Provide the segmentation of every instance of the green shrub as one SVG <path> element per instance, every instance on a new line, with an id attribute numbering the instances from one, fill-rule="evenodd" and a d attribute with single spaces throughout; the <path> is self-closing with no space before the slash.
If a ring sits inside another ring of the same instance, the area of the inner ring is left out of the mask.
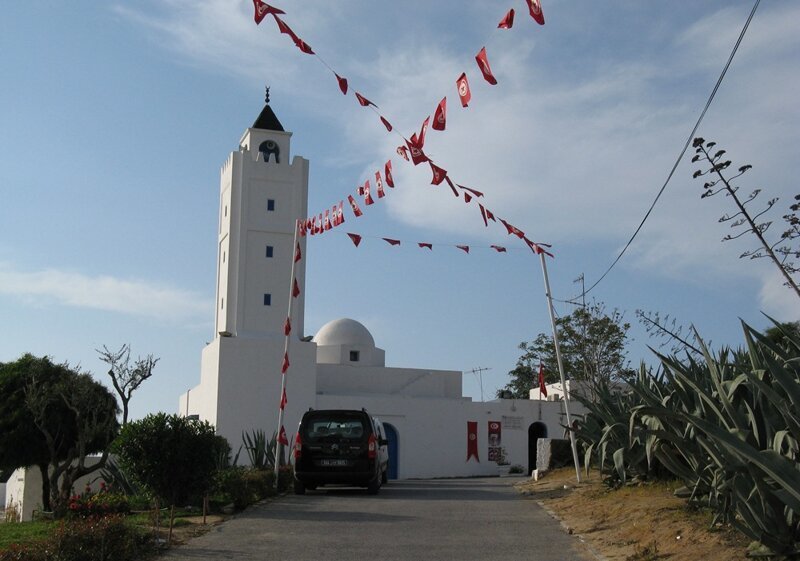
<path id="1" fill-rule="evenodd" d="M 216 505 L 224 505 L 233 503 L 235 510 L 241 510 L 259 501 L 276 494 L 274 472 L 261 469 L 238 467 L 232 467 L 219 471 L 216 477 L 215 491 L 212 503 Z M 278 491 L 282 492 L 289 488 L 292 483 L 293 474 L 290 466 L 282 466 L 279 471 L 279 487 Z"/>

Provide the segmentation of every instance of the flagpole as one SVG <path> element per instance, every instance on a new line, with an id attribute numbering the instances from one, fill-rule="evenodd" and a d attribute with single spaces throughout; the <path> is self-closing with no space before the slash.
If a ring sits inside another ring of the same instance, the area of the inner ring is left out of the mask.
<path id="1" fill-rule="evenodd" d="M 283 397 L 286 386 L 286 372 L 282 372 L 280 396 L 281 404 L 279 408 L 278 422 L 276 436 L 276 445 L 274 463 L 275 484 L 276 490 L 279 489 L 279 476 L 280 460 L 282 456 L 283 449 L 283 445 L 280 441 L 280 432 L 283 425 L 284 412 Z M 295 255 L 300 224 L 296 219 L 295 224 L 293 242 L 291 250 L 291 271 L 290 275 L 287 319 L 291 322 L 293 303 L 294 297 L 293 293 L 295 277 L 295 266 L 296 262 Z M 284 357 L 288 355 L 291 333 L 285 334 Z"/>
<path id="2" fill-rule="evenodd" d="M 567 389 L 555 319 L 555 312 L 553 306 L 548 274 L 546 264 L 544 252 L 539 251 L 548 304 L 548 309 L 551 321 L 555 351 L 564 397 L 564 408 L 568 426 L 575 469 L 577 482 L 581 482 L 579 465 L 576 442 L 569 410 L 569 393 Z"/>

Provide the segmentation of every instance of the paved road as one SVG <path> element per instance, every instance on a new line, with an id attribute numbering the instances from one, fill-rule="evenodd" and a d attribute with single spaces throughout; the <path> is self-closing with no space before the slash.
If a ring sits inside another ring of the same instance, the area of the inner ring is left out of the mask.
<path id="1" fill-rule="evenodd" d="M 383 487 L 378 496 L 367 496 L 364 490 L 326 487 L 302 496 L 289 495 L 251 509 L 182 547 L 173 550 L 164 557 L 178 561 L 216 560 L 267 561 L 434 561 L 453 560 L 510 561 L 515 560 L 552 561 L 585 561 L 591 558 L 581 548 L 576 539 L 560 530 L 559 525 L 533 501 L 520 496 L 511 486 L 517 478 L 479 478 L 440 480 L 394 481 Z"/>

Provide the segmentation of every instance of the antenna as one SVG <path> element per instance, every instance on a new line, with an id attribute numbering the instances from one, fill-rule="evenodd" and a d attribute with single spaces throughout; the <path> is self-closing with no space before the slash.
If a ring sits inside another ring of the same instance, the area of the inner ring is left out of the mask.
<path id="1" fill-rule="evenodd" d="M 484 396 L 482 378 L 482 371 L 487 371 L 493 369 L 489 367 L 477 367 L 465 372 L 471 372 L 474 376 L 476 373 L 479 377 L 481 401 L 484 402 Z"/>

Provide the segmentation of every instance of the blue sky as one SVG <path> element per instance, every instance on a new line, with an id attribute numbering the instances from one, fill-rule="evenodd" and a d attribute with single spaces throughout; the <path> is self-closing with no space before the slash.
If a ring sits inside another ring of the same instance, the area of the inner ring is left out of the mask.
<path id="1" fill-rule="evenodd" d="M 272 87 L 272 107 L 292 136 L 293 153 L 311 160 L 310 208 L 320 211 L 342 199 L 393 156 L 397 188 L 358 221 L 348 214 L 345 226 L 309 241 L 306 328 L 311 335 L 329 320 L 349 316 L 367 325 L 392 366 L 469 370 L 481 366 L 485 396 L 504 384 L 519 355 L 517 345 L 549 327 L 539 262 L 501 227 L 484 228 L 475 206 L 453 198 L 446 186 L 430 187 L 430 170 L 404 165 L 394 152 L 399 137 L 387 134 L 374 114 L 340 93 L 331 74 L 316 58 L 301 54 L 269 19 L 255 27 L 250 0 L 161 1 L 7 5 L 0 26 L 0 361 L 14 360 L 26 351 L 76 363 L 105 379 L 94 349 L 131 343 L 134 353 L 162 357 L 152 378 L 132 400 L 132 416 L 177 408 L 178 395 L 199 382 L 200 351 L 212 335 L 219 168 L 262 108 L 264 84 Z M 460 183 L 485 192 L 487 206 L 537 240 L 552 243 L 556 258 L 549 263 L 554 296 L 565 300 L 579 292 L 574 279 L 584 272 L 588 286 L 598 279 L 628 239 L 663 182 L 717 78 L 752 6 L 751 2 L 544 1 L 545 27 L 531 21 L 523 1 L 366 2 L 309 0 L 277 3 L 292 28 L 407 136 L 416 130 L 442 97 L 448 95 L 448 131 L 429 132 L 426 149 Z M 699 200 L 701 185 L 687 156 L 630 252 L 589 295 L 624 311 L 631 324 L 630 362 L 652 361 L 647 336 L 634 318 L 635 309 L 657 310 L 694 325 L 715 344 L 740 344 L 739 318 L 763 328 L 763 311 L 786 321 L 800 318 L 800 307 L 766 262 L 737 259 L 752 241 L 719 242 L 728 231 L 716 219 L 730 208 L 725 197 Z M 754 165 L 740 185 L 780 198 L 771 217 L 779 222 L 800 176 L 800 112 L 794 99 L 800 88 L 800 4 L 786 0 L 763 1 L 699 134 L 723 146 L 736 165 Z M 470 74 L 474 102 L 460 109 L 453 82 L 463 70 Z M 482 82 L 472 57 L 485 45 L 498 85 Z M 396 249 L 370 237 L 355 250 L 344 232 L 409 241 Z M 496 30 L 496 24 L 511 6 L 518 14 L 511 31 Z M 464 392 L 479 398 L 477 378 L 467 373 Z M 502 256 L 485 247 L 494 243 L 514 248 Z M 435 243 L 433 253 L 411 246 L 422 241 Z M 470 256 L 445 244 L 470 244 Z M 559 303 L 557 313 L 568 314 L 572 307 Z"/>

